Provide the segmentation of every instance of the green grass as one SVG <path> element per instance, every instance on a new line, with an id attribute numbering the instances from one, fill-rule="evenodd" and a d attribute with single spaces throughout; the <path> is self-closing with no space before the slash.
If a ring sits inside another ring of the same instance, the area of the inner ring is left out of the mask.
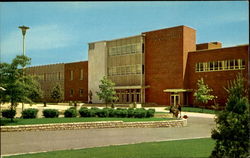
<path id="1" fill-rule="evenodd" d="M 21 155 L 11 156 L 8 158 L 168 158 L 172 158 L 176 157 L 181 158 L 181 157 L 185 158 L 196 157 L 196 158 L 209 157 L 210 154 L 215 145 L 215 141 L 209 138 L 202 138 L 200 139 L 179 140 L 175 141 L 155 142 L 126 145 L 112 146 L 91 148 L 76 150 L 71 150 L 55 151 L 43 153 Z"/>
<path id="2" fill-rule="evenodd" d="M 202 113 L 215 114 L 215 110 L 208 109 L 204 109 L 195 107 L 182 107 L 181 110 L 187 112 L 193 112 Z"/>
<path id="3" fill-rule="evenodd" d="M 93 117 L 87 118 L 77 117 L 75 118 L 45 118 L 27 119 L 14 119 L 14 122 L 10 122 L 10 119 L 2 118 L 1 119 L 1 126 L 14 125 L 25 125 L 38 124 L 42 124 L 59 123 L 63 123 L 82 122 L 86 122 L 105 121 L 120 121 L 129 122 L 148 121 L 159 121 L 170 120 L 174 120 L 170 118 L 101 118 Z"/>
<path id="4" fill-rule="evenodd" d="M 208 109 L 204 109 L 197 107 L 183 107 L 180 109 L 184 112 L 189 112 L 204 113 L 210 114 L 214 114 L 217 112 L 214 110 Z M 171 107 L 166 107 L 167 109 L 165 113 L 167 112 L 169 112 L 169 108 Z M 158 113 L 163 113 L 165 112 L 155 112 Z"/>

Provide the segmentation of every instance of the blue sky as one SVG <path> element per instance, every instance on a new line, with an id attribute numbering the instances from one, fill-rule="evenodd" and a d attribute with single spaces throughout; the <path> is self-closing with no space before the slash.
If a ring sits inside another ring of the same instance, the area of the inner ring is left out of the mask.
<path id="1" fill-rule="evenodd" d="M 138 35 L 143 32 L 181 25 L 186 25 L 197 30 L 197 43 L 201 43 L 213 41 L 221 41 L 225 47 L 249 43 L 249 22 L 248 1 L 242 1 L 171 1 L 145 2 L 141 1 L 133 2 L 112 2 L 0 2 L 0 40 L 1 62 L 9 62 L 17 55 L 22 54 L 22 35 L 17 26 L 24 25 L 29 26 L 31 29 L 27 31 L 26 38 L 26 55 L 32 58 L 32 65 L 39 65 L 80 61 L 88 59 L 88 42 L 107 40 L 129 36 Z"/>

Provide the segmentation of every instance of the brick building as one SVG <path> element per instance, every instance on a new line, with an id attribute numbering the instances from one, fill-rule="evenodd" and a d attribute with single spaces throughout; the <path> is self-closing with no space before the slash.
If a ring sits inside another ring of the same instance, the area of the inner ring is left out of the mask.
<path id="1" fill-rule="evenodd" d="M 33 76 L 37 76 L 42 90 L 44 93 L 44 98 L 41 99 L 44 101 L 49 102 L 53 102 L 53 99 L 51 97 L 51 93 L 55 85 L 60 85 L 63 94 L 62 101 L 76 101 L 87 102 L 88 100 L 88 62 L 86 61 L 80 61 L 82 62 L 68 63 L 53 64 L 47 65 L 35 66 L 26 68 L 26 73 Z"/>
<path id="2" fill-rule="evenodd" d="M 88 62 L 86 61 L 82 61 L 80 62 L 70 63 L 66 63 L 65 66 L 65 80 L 64 84 L 65 94 L 65 101 L 76 101 L 87 102 L 88 100 Z"/>
<path id="3" fill-rule="evenodd" d="M 178 103 L 185 105 L 194 105 L 194 99 L 193 94 L 196 87 L 197 80 L 203 77 L 206 84 L 214 90 L 214 95 L 218 96 L 217 102 L 221 105 L 225 104 L 227 95 L 224 89 L 227 85 L 228 81 L 235 79 L 238 73 L 241 71 L 246 79 L 248 76 L 248 52 L 249 46 L 245 45 L 225 48 L 222 48 L 222 43 L 218 42 L 212 42 L 200 44 L 196 44 L 196 30 L 186 26 L 175 27 L 145 32 L 135 36 L 111 40 L 89 43 L 89 67 L 89 79 L 88 86 L 90 91 L 94 92 L 98 91 L 98 84 L 102 77 L 106 76 L 117 84 L 115 87 L 119 99 L 118 102 L 123 103 L 139 102 L 154 105 L 174 105 Z M 93 92 L 93 103 L 101 102 Z"/>
<path id="4" fill-rule="evenodd" d="M 25 70 L 27 75 L 37 76 L 38 78 L 38 82 L 40 83 L 42 91 L 44 92 L 43 95 L 43 101 L 50 102 L 54 101 L 53 100 L 51 97 L 51 92 L 55 85 L 59 85 L 62 89 L 63 95 L 62 99 L 64 100 L 64 78 L 65 80 L 64 73 L 64 63 L 60 63 L 58 64 L 43 65 L 39 66 L 27 67 Z"/>

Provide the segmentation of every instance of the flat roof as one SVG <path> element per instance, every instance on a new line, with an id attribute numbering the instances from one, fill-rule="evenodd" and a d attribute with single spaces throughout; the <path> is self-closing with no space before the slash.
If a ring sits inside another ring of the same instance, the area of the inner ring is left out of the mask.
<path id="1" fill-rule="evenodd" d="M 205 49 L 193 51 L 189 51 L 192 52 L 201 52 L 213 50 L 223 49 L 227 49 L 231 48 L 238 47 L 248 46 L 250 44 L 244 44 L 240 45 L 232 46 L 219 48 Z"/>
<path id="2" fill-rule="evenodd" d="M 107 42 L 119 40 L 131 38 L 136 37 L 143 36 L 141 35 L 132 35 L 134 36 L 130 36 L 119 38 L 109 40 L 105 40 L 93 42 L 87 43 L 89 44 L 101 42 Z"/>

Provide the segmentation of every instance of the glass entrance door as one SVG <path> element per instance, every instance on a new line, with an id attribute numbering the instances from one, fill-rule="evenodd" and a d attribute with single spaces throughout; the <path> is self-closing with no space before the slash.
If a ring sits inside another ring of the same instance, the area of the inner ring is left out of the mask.
<path id="1" fill-rule="evenodd" d="M 173 106 L 177 106 L 175 105 L 180 104 L 180 94 L 171 94 L 170 99 L 170 105 Z"/>

